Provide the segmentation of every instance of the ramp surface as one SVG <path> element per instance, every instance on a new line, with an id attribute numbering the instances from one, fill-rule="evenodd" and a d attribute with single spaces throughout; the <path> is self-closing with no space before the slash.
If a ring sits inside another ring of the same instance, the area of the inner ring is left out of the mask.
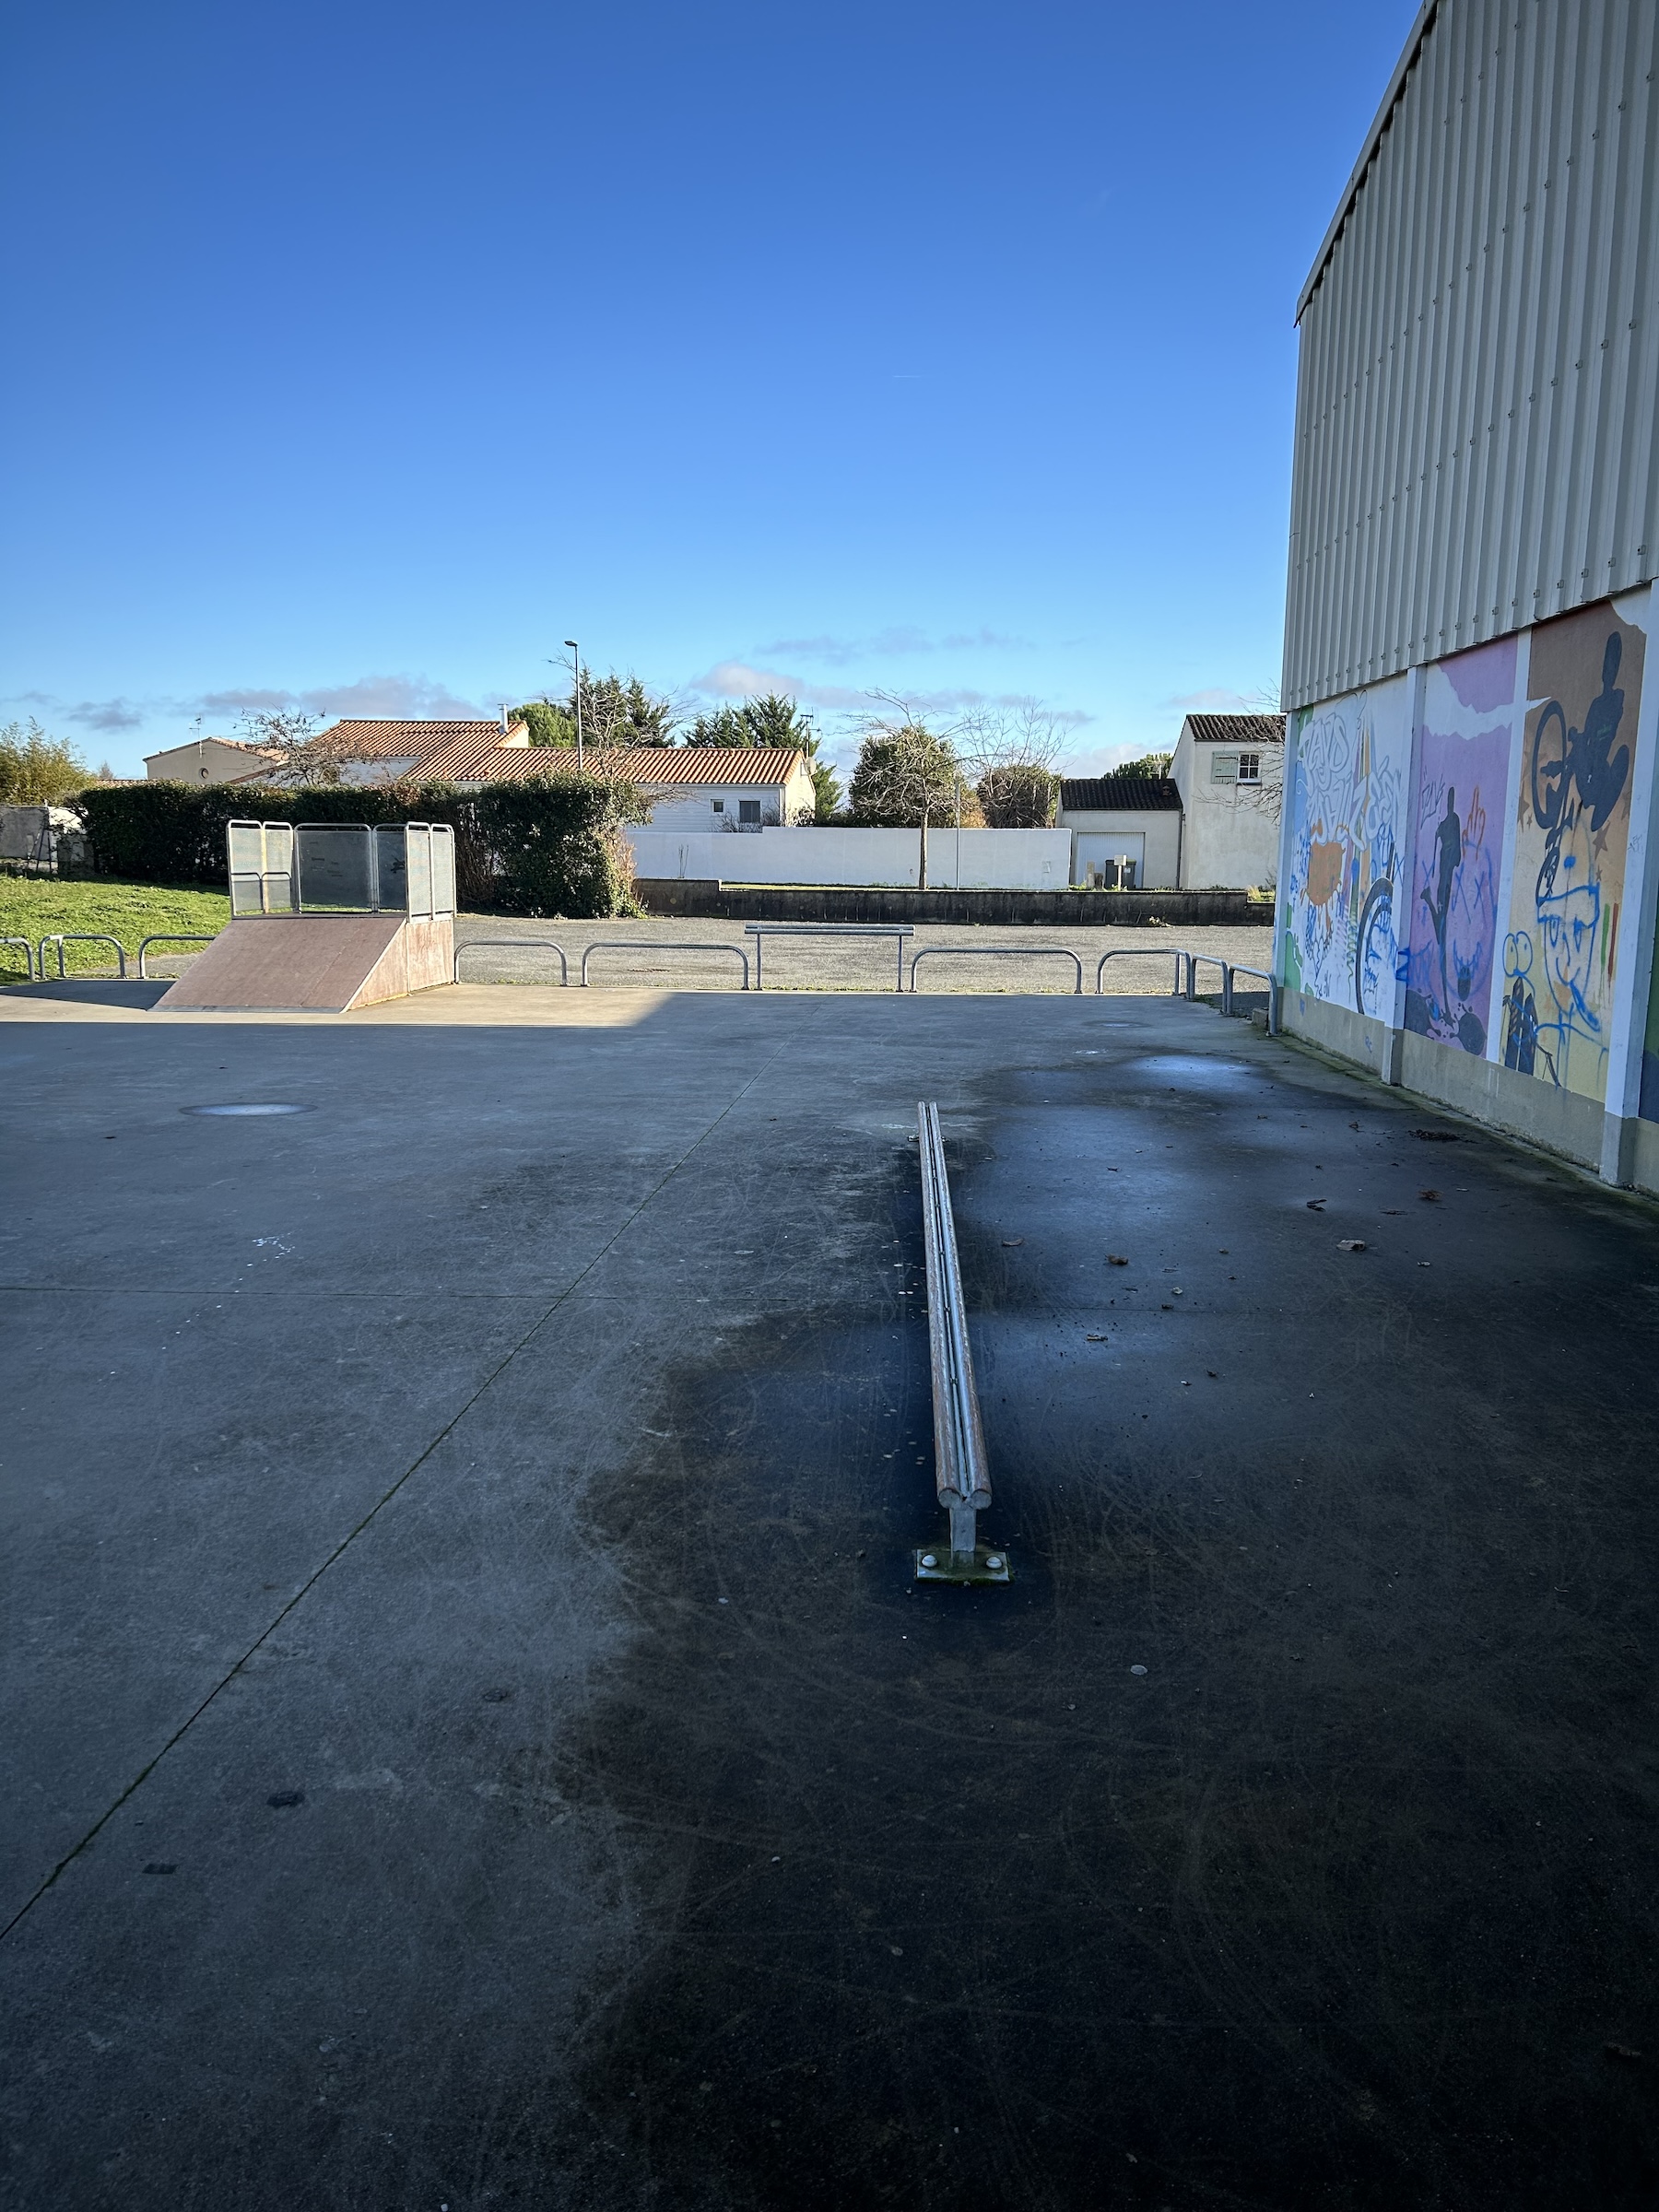
<path id="1" fill-rule="evenodd" d="M 343 1011 L 449 981 L 453 971 L 449 919 L 416 922 L 398 912 L 246 918 L 232 921 L 158 1003 L 159 1011 L 222 1009 Z"/>

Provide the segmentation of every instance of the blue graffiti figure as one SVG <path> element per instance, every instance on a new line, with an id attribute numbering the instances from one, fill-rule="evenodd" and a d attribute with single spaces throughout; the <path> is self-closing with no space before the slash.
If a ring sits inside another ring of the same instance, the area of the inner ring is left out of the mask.
<path id="1" fill-rule="evenodd" d="M 1602 890 L 1595 873 L 1594 840 L 1611 816 L 1625 788 L 1630 766 L 1630 747 L 1616 745 L 1626 698 L 1616 683 L 1623 651 L 1617 630 L 1609 633 L 1604 652 L 1601 688 L 1588 707 L 1583 730 L 1571 729 L 1559 700 L 1547 700 L 1535 726 L 1530 791 L 1535 817 L 1546 836 L 1535 888 L 1535 910 L 1544 957 L 1544 977 L 1556 1010 L 1555 1021 L 1536 1025 L 1537 1049 L 1559 1086 L 1575 1035 L 1600 1050 L 1602 1023 L 1589 1000 L 1602 915 Z M 1542 1043 L 1547 1034 L 1556 1040 L 1553 1053 Z"/>
<path id="2" fill-rule="evenodd" d="M 1608 635 L 1604 652 L 1602 688 L 1588 708 L 1583 731 L 1571 729 L 1559 700 L 1550 700 L 1541 711 L 1535 729 L 1531 778 L 1533 811 L 1537 823 L 1559 842 L 1559 833 L 1576 811 L 1588 811 L 1591 834 L 1599 834 L 1616 806 L 1629 774 L 1631 755 L 1628 745 L 1613 750 L 1624 710 L 1625 693 L 1615 685 L 1623 653 L 1620 638 L 1616 630 Z"/>
<path id="3" fill-rule="evenodd" d="M 1512 979 L 1505 1004 L 1504 1065 L 1528 1077 L 1538 1073 L 1537 1061 L 1543 1060 L 1551 1080 L 1559 1086 L 1559 1078 L 1554 1056 L 1543 1041 L 1531 979 L 1533 947 L 1528 934 L 1523 931 L 1512 934 L 1506 941 L 1504 951 L 1505 974 Z"/>
<path id="4" fill-rule="evenodd" d="M 1435 843 L 1437 887 L 1433 898 L 1426 888 L 1419 896 L 1430 912 L 1437 946 L 1441 990 L 1441 1012 L 1448 1012 L 1451 1001 L 1447 965 L 1447 928 L 1456 872 L 1463 859 L 1462 826 L 1454 806 L 1455 789 L 1447 787 L 1445 814 L 1436 828 Z"/>

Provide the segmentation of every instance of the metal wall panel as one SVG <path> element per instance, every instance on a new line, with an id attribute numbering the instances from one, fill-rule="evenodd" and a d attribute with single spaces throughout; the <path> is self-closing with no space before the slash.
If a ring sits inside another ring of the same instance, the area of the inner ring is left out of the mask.
<path id="1" fill-rule="evenodd" d="M 1654 577 L 1659 558 L 1659 0 L 1430 0 L 1302 297 L 1284 681 L 1284 704 L 1304 707 Z"/>

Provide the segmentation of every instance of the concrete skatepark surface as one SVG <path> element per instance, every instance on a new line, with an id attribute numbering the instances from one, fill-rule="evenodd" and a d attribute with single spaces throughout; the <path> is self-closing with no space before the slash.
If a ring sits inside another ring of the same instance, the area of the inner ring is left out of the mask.
<path id="1" fill-rule="evenodd" d="M 1151 1000 L 453 991 L 335 1019 L 151 1017 L 142 991 L 5 1002 L 6 1808 L 0 1830 L 0 2142 L 8 2203 L 111 2208 L 847 2207 L 1640 2206 L 1655 2195 L 1659 1787 L 1653 1746 L 1659 1236 L 1653 1209 L 1196 1007 Z M 916 1588 L 909 1547 L 936 1536 L 913 1112 L 940 1102 L 997 1501 L 982 1528 L 1016 1562 L 1009 1589 Z M 204 1117 L 220 1103 L 298 1105 L 284 1117 Z"/>

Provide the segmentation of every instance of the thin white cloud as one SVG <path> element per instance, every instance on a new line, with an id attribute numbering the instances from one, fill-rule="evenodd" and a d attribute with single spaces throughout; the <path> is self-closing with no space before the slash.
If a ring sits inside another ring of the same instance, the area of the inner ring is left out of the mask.
<path id="1" fill-rule="evenodd" d="M 800 638 L 777 640 L 755 648 L 759 656 L 800 659 L 840 665 L 865 658 L 916 656 L 942 651 L 1030 650 L 1030 640 L 994 631 L 983 625 L 978 630 L 952 633 L 936 640 L 916 626 L 899 623 L 865 638 L 839 637 L 824 633 Z"/>
<path id="2" fill-rule="evenodd" d="M 691 689 L 724 700 L 782 694 L 830 711 L 854 712 L 865 710 L 871 703 L 867 692 L 834 686 L 815 685 L 799 677 L 782 671 L 762 668 L 737 660 L 720 663 L 692 681 Z"/>

